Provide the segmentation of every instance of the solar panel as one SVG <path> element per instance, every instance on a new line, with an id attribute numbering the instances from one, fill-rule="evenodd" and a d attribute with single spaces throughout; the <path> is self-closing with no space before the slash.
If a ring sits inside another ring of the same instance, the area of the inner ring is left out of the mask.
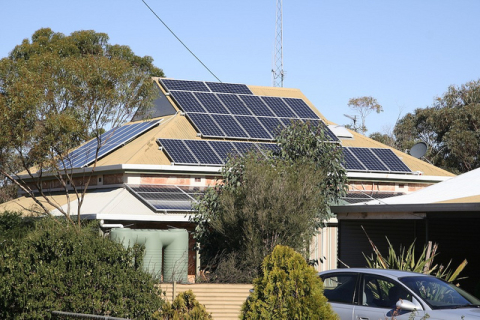
<path id="1" fill-rule="evenodd" d="M 235 116 L 235 119 L 240 123 L 251 138 L 258 139 L 262 139 L 271 140 L 273 137 L 263 128 L 262 124 L 258 121 L 256 117 L 250 116 Z"/>
<path id="2" fill-rule="evenodd" d="M 212 114 L 212 118 L 217 122 L 219 127 L 224 131 L 227 137 L 236 138 L 247 138 L 249 137 L 247 133 L 240 126 L 234 119 L 232 115 L 226 115 Z"/>
<path id="3" fill-rule="evenodd" d="M 193 94 L 196 96 L 203 106 L 208 113 L 230 114 L 230 113 L 224 106 L 216 96 L 215 94 L 211 93 L 198 93 L 200 92 Z"/>
<path id="4" fill-rule="evenodd" d="M 221 83 L 211 82 L 206 82 L 207 86 L 214 92 L 224 93 L 241 94 L 253 94 L 250 90 L 246 85 L 242 84 Z"/>
<path id="5" fill-rule="evenodd" d="M 257 144 L 257 146 L 260 150 L 264 151 L 265 150 L 268 152 L 273 152 L 271 153 L 277 154 L 280 152 L 280 148 L 278 145 L 269 143 L 261 143 Z"/>
<path id="6" fill-rule="evenodd" d="M 212 148 L 210 146 L 207 141 L 197 140 L 183 140 L 192 153 L 199 161 L 200 164 L 211 165 L 219 165 L 223 164 L 223 160 L 219 158 Z"/>
<path id="7" fill-rule="evenodd" d="M 206 137 L 217 137 L 221 138 L 225 137 L 225 134 L 216 123 L 209 114 L 201 113 L 188 113 L 187 116 L 193 123 L 194 125 L 201 134 Z"/>
<path id="8" fill-rule="evenodd" d="M 285 127 L 287 127 L 291 125 L 293 123 L 300 122 L 298 123 L 302 123 L 304 122 L 300 119 L 281 118 L 279 118 L 279 119 Z"/>
<path id="9" fill-rule="evenodd" d="M 393 172 L 411 172 L 411 171 L 400 159 L 391 149 L 373 148 L 371 149 L 380 160 Z"/>
<path id="10" fill-rule="evenodd" d="M 240 154 L 243 156 L 247 153 L 253 150 L 254 151 L 259 151 L 259 150 L 254 143 L 244 142 L 235 142 L 234 145 Z"/>
<path id="11" fill-rule="evenodd" d="M 243 95 L 238 97 L 242 98 L 241 99 L 247 106 L 252 112 L 254 115 L 258 116 L 262 116 L 275 117 L 275 116 L 272 112 L 267 106 L 261 99 L 261 98 L 257 96 L 253 96 Z"/>
<path id="12" fill-rule="evenodd" d="M 276 116 L 280 117 L 293 118 L 298 118 L 296 114 L 292 111 L 288 105 L 286 105 L 282 98 L 276 97 L 262 97 L 261 99 L 265 102 L 276 115 Z"/>
<path id="13" fill-rule="evenodd" d="M 185 112 L 198 112 L 202 113 L 207 112 L 194 96 L 192 92 L 176 91 L 172 91 L 171 93 L 173 97 L 177 102 L 182 110 Z"/>
<path id="14" fill-rule="evenodd" d="M 160 79 L 160 83 L 161 81 L 169 91 L 173 90 L 194 91 L 210 92 L 210 91 L 203 81 L 198 81 L 181 80 L 165 79 Z"/>
<path id="15" fill-rule="evenodd" d="M 224 141 L 208 141 L 209 144 L 215 151 L 225 164 L 225 162 L 229 155 L 235 156 L 239 156 L 240 155 L 234 146 L 232 142 Z"/>
<path id="16" fill-rule="evenodd" d="M 183 140 L 175 139 L 157 139 L 163 147 L 165 152 L 169 157 L 175 164 L 199 164 L 199 162 L 187 147 Z"/>
<path id="17" fill-rule="evenodd" d="M 366 171 L 366 169 L 356 157 L 350 152 L 348 148 L 342 148 L 344 159 L 343 166 L 344 164 L 345 169 L 355 171 Z"/>
<path id="18" fill-rule="evenodd" d="M 204 189 L 191 189 L 188 187 L 169 185 L 137 185 L 132 184 L 127 185 L 127 189 L 149 207 L 156 211 L 172 210 L 175 211 L 191 211 L 193 203 L 195 203 L 198 195 L 203 193 Z"/>
<path id="19" fill-rule="evenodd" d="M 283 98 L 283 99 L 300 118 L 319 119 L 318 115 L 301 99 L 297 98 Z"/>
<path id="20" fill-rule="evenodd" d="M 278 118 L 264 117 L 259 117 L 256 119 L 258 119 L 270 134 L 271 136 L 275 138 L 281 130 L 283 130 L 285 126 L 284 125 Z"/>
<path id="21" fill-rule="evenodd" d="M 333 133 L 323 121 L 319 120 L 302 119 L 305 120 L 303 121 L 309 122 L 313 125 L 318 126 L 323 130 L 325 137 L 327 141 L 339 141 L 338 137 Z"/>
<path id="22" fill-rule="evenodd" d="M 349 149 L 366 168 L 371 171 L 384 171 L 388 172 L 390 170 L 382 164 L 372 151 L 368 148 L 352 148 L 350 147 Z"/>
<path id="23" fill-rule="evenodd" d="M 93 139 L 83 145 L 70 153 L 66 157 L 65 167 L 63 164 L 59 163 L 60 168 L 80 168 L 89 165 L 102 157 L 118 148 L 159 124 L 160 121 L 154 120 L 155 121 L 140 122 L 132 124 L 128 124 L 108 131 L 103 134 L 99 137 L 99 142 L 97 139 Z M 96 150 L 99 145 L 98 155 L 96 154 Z"/>
<path id="24" fill-rule="evenodd" d="M 230 112 L 231 114 L 238 115 L 252 115 L 251 111 L 250 111 L 240 99 L 239 97 L 235 95 L 225 94 L 217 94 L 217 96 L 224 104 Z"/>

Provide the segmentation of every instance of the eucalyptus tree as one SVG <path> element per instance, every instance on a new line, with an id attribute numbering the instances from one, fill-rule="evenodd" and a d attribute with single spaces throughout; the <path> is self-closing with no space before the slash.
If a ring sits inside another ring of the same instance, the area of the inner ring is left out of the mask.
<path id="1" fill-rule="evenodd" d="M 359 113 L 360 117 L 361 123 L 357 128 L 354 122 L 354 130 L 359 130 L 363 135 L 368 131 L 366 125 L 366 119 L 369 114 L 373 111 L 377 113 L 383 112 L 383 107 L 378 103 L 376 99 L 370 96 L 362 96 L 364 97 L 351 98 L 348 102 L 348 106 L 353 110 Z"/>
<path id="2" fill-rule="evenodd" d="M 241 279 L 226 279 L 230 281 L 245 281 L 254 277 L 264 257 L 272 252 L 276 245 L 288 245 L 308 257 L 308 244 L 312 238 L 331 216 L 329 205 L 344 195 L 346 188 L 346 173 L 342 165 L 342 150 L 339 144 L 325 141 L 323 129 L 306 124 L 293 123 L 277 136 L 278 151 L 267 156 L 253 151 L 242 157 L 231 157 L 223 169 L 222 174 L 216 185 L 208 190 L 198 204 L 192 221 L 196 223 L 195 237 L 200 245 L 203 266 L 213 265 L 228 266 L 232 271 L 222 272 L 228 276 L 235 270 L 243 270 L 249 273 L 240 275 Z"/>
<path id="3" fill-rule="evenodd" d="M 450 86 L 442 96 L 436 98 L 431 106 L 423 109 L 419 108 L 400 119 L 394 130 L 397 146 L 401 149 L 409 149 L 415 142 L 424 141 L 428 146 L 428 150 L 425 156 L 427 160 L 435 165 L 455 173 L 463 173 L 480 167 L 480 80 L 475 80 L 459 86 Z"/>
<path id="4" fill-rule="evenodd" d="M 45 214 L 49 214 L 48 208 L 43 205 L 44 201 L 61 211 L 71 223 L 79 225 L 79 220 L 73 222 L 70 210 L 63 210 L 46 195 L 42 180 L 47 175 L 54 178 L 56 185 L 64 189 L 70 200 L 70 194 L 79 200 L 78 211 L 90 181 L 91 174 L 85 173 L 80 181 L 73 178 L 71 169 L 66 165 L 68 152 L 82 143 L 93 138 L 97 140 L 96 154 L 103 143 L 99 138 L 105 128 L 113 128 L 130 119 L 134 112 L 147 110 L 153 103 L 154 89 L 151 76 L 163 76 L 163 71 L 153 65 L 153 59 L 148 56 L 142 57 L 135 55 L 128 46 L 110 44 L 108 35 L 90 30 L 73 32 L 68 36 L 54 32 L 48 28 L 37 30 L 30 39 L 26 39 L 12 50 L 8 56 L 0 60 L 0 154 L 0 173 L 33 199 L 41 207 Z"/>

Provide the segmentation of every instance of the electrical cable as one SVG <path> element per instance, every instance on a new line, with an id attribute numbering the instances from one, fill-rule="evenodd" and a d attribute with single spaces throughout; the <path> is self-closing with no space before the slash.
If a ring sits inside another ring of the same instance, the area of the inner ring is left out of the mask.
<path id="1" fill-rule="evenodd" d="M 147 7 L 157 18 L 170 32 L 197 60 L 202 64 L 204 68 L 209 71 L 209 73 L 215 77 L 221 84 L 222 82 L 206 65 L 189 49 L 181 40 L 166 24 L 153 10 L 144 0 L 141 1 L 147 6 Z"/>

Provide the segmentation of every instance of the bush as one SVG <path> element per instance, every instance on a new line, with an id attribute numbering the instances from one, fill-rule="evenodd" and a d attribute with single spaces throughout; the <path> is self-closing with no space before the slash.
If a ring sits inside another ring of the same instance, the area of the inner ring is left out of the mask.
<path id="1" fill-rule="evenodd" d="M 260 276 L 254 280 L 254 290 L 242 307 L 242 319 L 339 319 L 328 303 L 326 298 L 323 294 L 323 284 L 313 267 L 309 266 L 303 257 L 292 249 L 288 247 L 278 245 L 271 254 L 264 259 L 262 267 L 262 272 Z"/>
<path id="2" fill-rule="evenodd" d="M 150 275 L 142 271 L 135 259 L 141 249 L 137 248 L 125 249 L 122 245 L 98 236 L 97 224 L 91 224 L 79 229 L 60 221 L 49 218 L 36 223 L 35 229 L 22 238 L 3 242 L 0 246 L 0 319 L 51 319 L 51 311 L 60 311 L 142 319 L 148 318 L 163 305 L 156 285 L 156 280 Z"/>
<path id="3" fill-rule="evenodd" d="M 5 211 L 2 213 L 0 213 L 0 242 L 14 238 L 15 239 L 21 238 L 25 236 L 25 234 L 32 230 L 34 227 L 34 221 L 32 217 L 22 218 L 20 213 L 9 211 Z"/>
<path id="4" fill-rule="evenodd" d="M 194 294 L 191 289 L 187 291 L 178 294 L 173 303 L 166 302 L 162 307 L 160 311 L 155 312 L 153 318 L 160 320 L 194 320 L 213 319 L 211 315 L 206 311 L 205 306 L 200 304 L 196 299 Z"/>

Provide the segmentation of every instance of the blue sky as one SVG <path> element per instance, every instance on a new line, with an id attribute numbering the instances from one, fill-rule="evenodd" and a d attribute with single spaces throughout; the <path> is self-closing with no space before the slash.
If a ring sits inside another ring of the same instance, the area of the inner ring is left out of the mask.
<path id="1" fill-rule="evenodd" d="M 374 96 L 386 111 L 380 114 L 371 114 L 367 119 L 368 132 L 391 130 L 400 115 L 431 105 L 435 97 L 442 95 L 450 85 L 459 85 L 480 78 L 480 42 L 478 38 L 480 27 L 480 0 L 437 0 L 395 1 L 387 0 L 338 1 L 308 0 L 300 1 L 284 0 L 284 53 L 285 87 L 298 88 L 330 120 L 340 124 L 348 124 L 349 120 L 343 114 L 355 114 L 346 106 L 350 98 L 362 96 Z M 153 56 L 155 65 L 163 69 L 168 77 L 179 79 L 216 81 L 214 77 L 177 41 L 140 0 L 101 0 L 64 1 L 54 0 L 38 1 L 15 0 L 2 3 L 0 25 L 0 57 L 5 57 L 16 45 L 43 26 L 67 35 L 76 30 L 91 30 L 108 33 L 111 43 L 129 45 L 137 55 Z M 208 67 L 221 81 L 266 86 L 272 86 L 271 73 L 275 31 L 275 0 L 195 0 L 179 0 L 173 1 L 145 0 L 149 5 L 180 38 Z"/>

